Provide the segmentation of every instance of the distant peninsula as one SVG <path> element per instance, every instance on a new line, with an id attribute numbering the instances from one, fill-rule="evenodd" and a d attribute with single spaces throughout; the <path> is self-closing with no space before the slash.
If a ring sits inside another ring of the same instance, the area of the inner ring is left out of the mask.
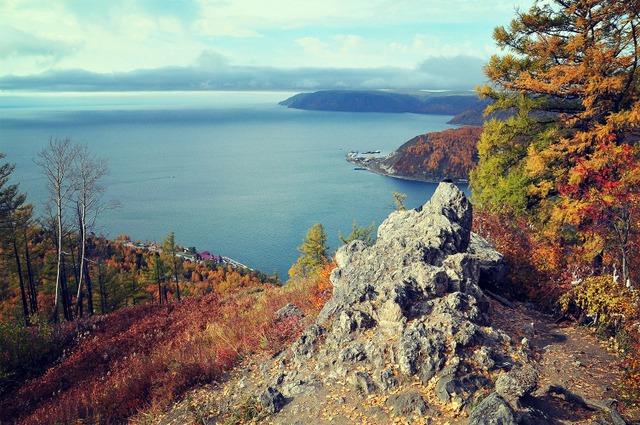
<path id="1" fill-rule="evenodd" d="M 325 90 L 309 93 L 299 93 L 279 103 L 289 108 L 308 110 L 352 112 L 410 113 L 446 115 L 457 115 L 469 110 L 481 110 L 487 105 L 487 101 L 479 99 L 475 94 L 466 94 L 466 92 L 439 93 L 425 92 L 408 93 L 377 90 L 366 91 L 356 90 Z"/>
<path id="2" fill-rule="evenodd" d="M 383 157 L 375 155 L 378 152 L 350 152 L 347 156 L 347 160 L 356 166 L 356 170 L 365 170 L 391 177 L 409 180 L 432 182 L 438 182 L 444 179 L 449 179 L 458 183 L 463 183 L 467 182 L 471 169 L 477 164 L 477 145 L 482 129 L 478 127 L 464 127 L 419 135 L 408 141 L 389 155 Z"/>

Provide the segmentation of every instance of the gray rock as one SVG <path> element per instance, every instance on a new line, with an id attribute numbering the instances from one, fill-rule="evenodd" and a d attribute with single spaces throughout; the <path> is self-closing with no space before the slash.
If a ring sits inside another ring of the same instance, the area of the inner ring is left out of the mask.
<path id="1" fill-rule="evenodd" d="M 516 419 L 512 410 L 508 403 L 495 393 L 492 393 L 482 400 L 472 411 L 469 418 L 469 425 L 517 425 Z"/>
<path id="2" fill-rule="evenodd" d="M 324 334 L 324 329 L 320 326 L 315 324 L 307 328 L 299 338 L 292 346 L 292 350 L 296 358 L 306 358 L 311 356 L 314 351 L 316 347 L 317 342 L 320 336 Z"/>
<path id="3" fill-rule="evenodd" d="M 369 394 L 375 391 L 376 389 L 375 385 L 372 380 L 370 375 L 366 372 L 359 371 L 354 373 L 351 379 L 351 382 L 357 391 L 363 394 Z"/>
<path id="4" fill-rule="evenodd" d="M 338 267 L 343 267 L 350 262 L 351 258 L 366 247 L 366 245 L 363 241 L 355 240 L 347 245 L 341 247 L 336 253 L 335 257 Z"/>
<path id="5" fill-rule="evenodd" d="M 406 416 L 421 416 L 427 414 L 430 408 L 418 391 L 410 391 L 404 393 L 396 394 L 389 397 L 385 403 L 386 406 L 392 408 L 394 413 L 397 415 Z"/>
<path id="6" fill-rule="evenodd" d="M 459 252 L 465 251 L 468 247 L 470 239 L 472 220 L 472 207 L 465 195 L 452 183 L 440 183 L 432 197 L 428 207 L 434 214 L 441 214 L 448 218 L 453 223 L 458 225 L 463 229 L 460 233 L 460 243 L 457 247 Z"/>
<path id="7" fill-rule="evenodd" d="M 379 372 L 377 381 L 381 389 L 386 391 L 390 389 L 395 388 L 398 384 L 398 382 L 393 371 L 390 369 L 386 369 Z"/>
<path id="8" fill-rule="evenodd" d="M 356 344 L 343 349 L 340 353 L 338 357 L 341 361 L 350 363 L 359 362 L 365 360 L 367 357 L 366 353 L 362 344 Z"/>
<path id="9" fill-rule="evenodd" d="M 437 356 L 430 356 L 426 361 L 422 363 L 419 371 L 418 376 L 423 384 L 427 385 L 432 378 L 436 375 L 441 368 L 444 363 L 444 357 L 441 355 Z"/>
<path id="10" fill-rule="evenodd" d="M 452 396 L 454 396 L 460 392 L 459 389 L 460 387 L 458 382 L 453 374 L 446 374 L 439 378 L 436 384 L 435 389 L 436 396 L 443 402 L 447 403 L 451 400 Z"/>
<path id="11" fill-rule="evenodd" d="M 296 317 L 300 318 L 304 317 L 304 313 L 294 304 L 288 303 L 277 311 L 275 314 L 275 320 L 280 321 L 290 317 Z"/>
<path id="12" fill-rule="evenodd" d="M 347 338 L 353 332 L 357 330 L 364 329 L 372 327 L 375 323 L 369 315 L 360 311 L 342 311 L 337 320 L 334 321 L 332 332 L 335 337 L 342 340 Z"/>
<path id="13" fill-rule="evenodd" d="M 259 401 L 262 407 L 266 412 L 270 414 L 274 414 L 278 412 L 283 408 L 286 403 L 286 400 L 282 394 L 276 389 L 272 387 L 268 387 L 259 397 Z"/>
<path id="14" fill-rule="evenodd" d="M 519 407 L 519 400 L 524 396 L 528 395 L 536 389 L 538 381 L 538 374 L 536 370 L 530 366 L 524 367 L 515 367 L 508 372 L 500 375 L 496 381 L 495 388 L 496 393 L 508 402 L 515 407 Z"/>
<path id="15" fill-rule="evenodd" d="M 477 363 L 480 368 L 487 371 L 493 369 L 496 363 L 493 358 L 493 354 L 491 348 L 484 346 L 476 350 L 473 356 L 473 360 Z"/>
<path id="16" fill-rule="evenodd" d="M 481 287 L 499 288 L 507 281 L 508 268 L 505 260 L 502 254 L 497 251 L 491 244 L 479 235 L 475 233 L 471 233 L 470 242 L 468 252 L 473 255 L 477 262 L 479 267 L 480 274 L 479 278 Z"/>
<path id="17" fill-rule="evenodd" d="M 398 381 L 417 378 L 425 384 L 435 384 L 436 393 L 445 402 L 466 402 L 479 387 L 488 385 L 477 376 L 471 375 L 469 367 L 478 364 L 485 370 L 495 367 L 491 362 L 510 358 L 507 334 L 490 327 L 487 312 L 487 300 L 479 286 L 482 274 L 500 266 L 503 258 L 484 241 L 471 233 L 472 208 L 465 196 L 454 184 L 441 183 L 432 198 L 419 209 L 393 212 L 379 227 L 375 244 L 368 246 L 358 240 L 340 248 L 336 254 L 337 268 L 329 275 L 333 286 L 332 297 L 323 307 L 314 325 L 308 328 L 284 355 L 293 357 L 286 365 L 296 367 L 297 374 L 288 373 L 279 387 L 289 397 L 314 379 L 328 384 L 345 378 L 363 394 L 398 387 Z M 495 358 L 484 352 L 473 356 L 484 345 L 493 347 Z M 393 401 L 420 404 L 414 396 Z M 354 363 L 369 372 L 354 372 Z"/>

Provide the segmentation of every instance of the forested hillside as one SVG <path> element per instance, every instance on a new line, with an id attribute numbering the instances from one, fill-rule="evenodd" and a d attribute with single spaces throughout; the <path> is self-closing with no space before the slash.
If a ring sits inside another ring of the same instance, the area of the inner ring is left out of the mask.
<path id="1" fill-rule="evenodd" d="M 457 129 L 452 129 L 418 136 L 405 143 L 384 161 L 385 165 L 393 169 L 396 175 L 430 181 L 436 181 L 446 178 L 457 180 L 466 180 L 477 162 L 477 144 L 482 129 L 478 127 L 464 127 Z"/>
<path id="2" fill-rule="evenodd" d="M 476 108 L 486 104 L 473 94 L 412 94 L 383 91 L 326 90 L 310 93 L 301 93 L 280 102 L 281 105 L 296 109 L 353 112 L 417 113 L 425 114 L 455 115 L 471 108 Z"/>

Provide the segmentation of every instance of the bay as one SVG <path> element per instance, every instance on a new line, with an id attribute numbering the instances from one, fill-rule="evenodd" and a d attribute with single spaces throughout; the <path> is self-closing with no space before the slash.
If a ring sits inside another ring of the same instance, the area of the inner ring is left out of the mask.
<path id="1" fill-rule="evenodd" d="M 318 221 L 324 225 L 333 249 L 339 245 L 338 232 L 348 233 L 354 220 L 361 224 L 380 223 L 393 208 L 392 192 L 407 193 L 407 206 L 415 207 L 425 202 L 435 190 L 435 184 L 399 180 L 355 170 L 344 158 L 348 151 L 382 150 L 387 153 L 418 134 L 450 128 L 446 123 L 451 117 L 430 115 L 304 111 L 285 108 L 276 104 L 294 93 L 281 92 L 136 92 L 132 93 L 0 93 L 0 151 L 7 153 L 7 160 L 16 164 L 15 179 L 41 213 L 46 199 L 45 182 L 33 160 L 50 138 L 71 137 L 75 142 L 87 144 L 92 152 L 108 160 L 110 173 L 106 180 L 105 200 L 118 202 L 119 207 L 105 211 L 100 217 L 95 231 L 112 237 L 125 233 L 135 240 L 162 240 L 168 232 L 174 231 L 180 244 L 228 256 L 267 273 L 277 272 L 283 278 L 298 255 L 297 248 L 309 227 Z"/>

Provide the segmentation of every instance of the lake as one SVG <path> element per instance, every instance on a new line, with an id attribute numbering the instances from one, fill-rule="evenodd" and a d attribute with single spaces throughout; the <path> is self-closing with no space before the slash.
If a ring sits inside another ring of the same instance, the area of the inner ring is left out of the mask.
<path id="1" fill-rule="evenodd" d="M 452 117 L 408 114 L 324 112 L 287 109 L 276 104 L 294 93 L 274 92 L 147 92 L 143 93 L 40 93 L 0 94 L 0 149 L 16 167 L 15 179 L 41 212 L 46 198 L 45 182 L 33 160 L 50 138 L 71 137 L 75 142 L 87 144 L 94 153 L 108 160 L 110 173 L 106 179 L 105 199 L 118 201 L 120 207 L 103 212 L 94 231 L 113 237 L 125 233 L 135 240 L 161 240 L 172 230 L 180 244 L 228 256 L 267 273 L 278 272 L 282 278 L 298 256 L 297 249 L 309 227 L 318 221 L 324 225 L 332 248 L 338 247 L 338 231 L 348 233 L 354 220 L 361 224 L 380 223 L 393 209 L 392 192 L 406 192 L 408 206 L 415 207 L 425 202 L 435 190 L 434 184 L 398 180 L 356 170 L 344 160 L 348 150 L 389 152 L 416 135 L 452 127 L 445 123 Z"/>

